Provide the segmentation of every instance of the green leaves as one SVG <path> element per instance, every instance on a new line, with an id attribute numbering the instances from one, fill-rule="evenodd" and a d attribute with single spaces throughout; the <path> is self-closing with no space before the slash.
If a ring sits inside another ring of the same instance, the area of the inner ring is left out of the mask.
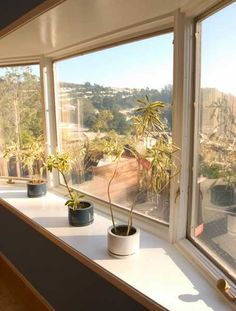
<path id="1" fill-rule="evenodd" d="M 142 106 L 134 111 L 138 115 L 133 118 L 133 122 L 135 130 L 137 135 L 142 137 L 147 136 L 151 136 L 155 137 L 157 131 L 163 131 L 167 128 L 167 124 L 163 121 L 162 114 L 162 112 L 165 107 L 165 103 L 159 101 L 151 102 L 149 100 L 148 96 L 145 96 L 145 98 L 141 100 L 137 100 L 137 102 Z"/>
<path id="2" fill-rule="evenodd" d="M 140 166 L 140 170 L 139 174 L 140 178 L 140 191 L 147 190 L 156 193 L 160 193 L 169 183 L 171 179 L 179 173 L 179 169 L 176 163 L 178 159 L 174 154 L 180 149 L 172 142 L 171 132 L 169 133 L 167 125 L 163 117 L 163 112 L 165 108 L 165 103 L 159 101 L 151 102 L 147 95 L 145 98 L 137 101 L 142 107 L 135 109 L 136 115 L 133 119 L 135 134 L 139 148 L 136 148 L 136 153 Z"/>
<path id="3" fill-rule="evenodd" d="M 101 110 L 98 115 L 97 119 L 94 124 L 93 126 L 93 130 L 97 131 L 101 130 L 105 130 L 108 129 L 108 122 L 112 120 L 113 119 L 113 115 L 111 111 L 107 110 Z"/>
<path id="4" fill-rule="evenodd" d="M 81 197 L 82 198 L 85 196 L 79 193 L 80 192 L 71 191 L 70 199 L 66 201 L 65 205 L 73 209 L 73 210 L 77 209 L 81 201 Z"/>
<path id="5" fill-rule="evenodd" d="M 69 153 L 65 152 L 61 153 L 57 152 L 55 154 L 49 155 L 46 161 L 45 165 L 47 169 L 51 172 L 52 172 L 53 168 L 59 170 L 57 171 L 65 173 L 70 172 L 73 161 L 70 156 Z"/>
<path id="6" fill-rule="evenodd" d="M 42 174 L 42 165 L 45 159 L 45 152 L 44 141 L 42 136 L 40 136 L 36 138 L 35 137 L 31 137 L 27 143 L 21 145 L 20 147 L 18 143 L 13 142 L 9 145 L 5 146 L 4 151 L 4 158 L 8 159 L 8 161 L 11 157 L 15 157 L 23 164 L 24 168 L 27 168 L 30 175 L 32 179 L 36 180 L 39 179 L 40 181 Z"/>
<path id="7" fill-rule="evenodd" d="M 233 109 L 233 104 L 227 95 L 221 95 L 213 102 L 208 107 L 210 110 L 211 125 L 208 131 L 200 133 L 201 164 L 200 165 L 202 174 L 209 178 L 216 178 L 220 179 L 228 185 L 232 186 L 236 184 L 236 136 L 235 132 L 236 128 L 236 118 Z"/>
<path id="8" fill-rule="evenodd" d="M 40 89 L 40 78 L 33 74 L 32 70 L 33 66 L 15 66 L 9 67 L 1 68 L 0 99 L 0 104 L 1 108 L 0 115 L 0 120 L 1 128 L 3 131 L 2 139 L 5 144 L 9 142 L 17 142 L 20 137 L 20 143 L 24 145 L 26 143 L 33 137 L 38 137 L 43 133 L 42 116 L 41 94 Z"/>
<path id="9" fill-rule="evenodd" d="M 64 180 L 66 188 L 67 188 L 70 199 L 68 200 L 66 205 L 70 206 L 74 208 L 75 208 L 76 197 L 78 200 L 78 196 L 75 196 L 73 191 L 69 186 L 65 174 L 71 170 L 72 166 L 73 160 L 69 154 L 70 153 L 65 152 L 59 153 L 60 152 L 56 152 L 53 154 L 48 156 L 48 157 L 44 165 L 51 173 L 53 169 L 57 169 L 62 176 Z"/>

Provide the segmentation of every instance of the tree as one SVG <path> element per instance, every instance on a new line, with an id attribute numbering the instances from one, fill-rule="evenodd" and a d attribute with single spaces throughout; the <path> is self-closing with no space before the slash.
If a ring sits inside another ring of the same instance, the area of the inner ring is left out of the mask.
<path id="1" fill-rule="evenodd" d="M 0 138 L 1 150 L 5 144 L 16 144 L 17 148 L 20 149 L 22 145 L 26 144 L 33 138 L 39 137 L 43 133 L 42 116 L 42 108 L 40 94 L 40 84 L 39 77 L 33 74 L 31 68 L 27 66 L 23 67 L 18 66 L 16 67 L 8 67 L 1 69 L 2 75 L 0 82 L 0 104 L 1 108 L 0 113 L 0 122 L 1 126 L 0 131 Z M 20 176 L 20 168 L 18 159 L 16 159 L 17 175 Z"/>
<path id="2" fill-rule="evenodd" d="M 108 122 L 112 120 L 113 119 L 113 115 L 110 111 L 106 110 L 101 110 L 103 111 L 100 111 L 96 120 L 93 126 L 93 130 L 98 132 L 98 131 L 102 130 L 103 131 L 107 131 L 109 128 Z"/>
<path id="3" fill-rule="evenodd" d="M 4 133 L 4 142 L 6 143 L 12 141 L 14 142 L 25 143 L 31 138 L 41 136 L 43 127 L 42 124 L 42 109 L 40 93 L 40 82 L 38 77 L 32 73 L 30 67 L 7 67 L 0 83 L 0 97 L 1 113 L 0 111 L 1 128 Z"/>
<path id="4" fill-rule="evenodd" d="M 96 112 L 94 107 L 90 100 L 91 99 L 83 99 L 82 102 L 82 106 L 83 124 L 84 127 L 89 128 L 89 129 L 93 127 L 97 118 Z"/>
<path id="5" fill-rule="evenodd" d="M 109 124 L 109 128 L 110 130 L 114 130 L 119 134 L 123 135 L 128 133 L 130 130 L 130 122 L 126 120 L 126 118 L 122 113 L 118 112 L 114 111 L 116 112 L 113 112 L 113 119 L 107 124 Z"/>

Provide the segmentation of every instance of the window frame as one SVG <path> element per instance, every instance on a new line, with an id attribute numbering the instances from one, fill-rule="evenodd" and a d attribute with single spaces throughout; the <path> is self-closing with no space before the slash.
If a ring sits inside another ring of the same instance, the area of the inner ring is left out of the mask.
<path id="1" fill-rule="evenodd" d="M 193 153 L 191 146 L 193 131 L 191 121 L 194 117 L 194 77 L 196 69 L 195 66 L 195 31 L 194 27 L 198 18 L 186 16 L 178 10 L 174 14 L 174 22 L 171 28 L 174 33 L 174 45 L 173 105 L 173 112 L 176 119 L 181 114 L 183 118 L 182 126 L 173 120 L 173 124 L 177 126 L 172 128 L 175 131 L 177 139 L 181 142 L 181 159 L 184 159 L 181 172 L 180 181 L 180 194 L 178 197 L 178 181 L 176 180 L 171 182 L 171 194 L 172 202 L 170 205 L 170 222 L 168 227 L 158 222 L 141 215 L 135 214 L 134 217 L 135 222 L 142 228 L 169 241 L 171 243 L 190 260 L 202 270 L 207 278 L 215 285 L 218 278 L 226 276 L 222 271 L 199 250 L 187 237 L 187 232 L 189 225 L 189 215 L 188 211 L 191 206 L 191 191 L 192 163 L 191 161 Z M 44 106 L 45 130 L 46 135 L 49 139 L 48 152 L 53 152 L 57 146 L 55 105 L 56 97 L 54 90 L 55 81 L 54 72 L 54 65 L 55 61 L 65 58 L 69 58 L 79 54 L 84 53 L 85 49 L 80 49 L 80 53 L 63 52 L 61 57 L 47 55 L 40 57 L 41 79 L 43 87 L 41 87 L 42 95 L 42 102 Z M 49 180 L 49 188 L 53 188 L 57 191 L 65 193 L 64 187 L 59 185 L 59 177 L 57 171 L 48 176 Z M 115 208 L 115 215 L 121 220 L 126 220 L 127 210 Z M 93 198 L 98 209 L 106 213 L 106 204 Z M 103 38 L 103 44 L 99 44 L 99 50 L 111 46 L 106 44 L 106 38 Z M 233 290 L 236 294 L 236 286 L 230 279 L 226 277 Z M 184 105 L 177 109 L 177 102 L 182 102 Z M 160 32 L 154 32 L 158 34 L 168 32 L 162 29 Z M 97 50 L 97 47 L 93 49 L 86 49 L 87 52 Z M 17 64 L 22 65 L 26 63 L 19 60 Z M 118 44 L 123 40 L 114 39 Z M 137 41 L 137 36 L 133 36 L 133 40 Z M 186 151 L 190 155 L 186 158 Z M 183 64 L 180 69 L 179 63 Z"/>
<path id="2" fill-rule="evenodd" d="M 190 154 L 191 156 L 190 162 L 192 169 L 190 173 L 190 184 L 189 199 L 188 222 L 186 234 L 186 242 L 179 242 L 180 248 L 192 247 L 191 248 L 197 259 L 191 258 L 195 261 L 205 270 L 215 285 L 218 279 L 223 278 L 230 284 L 233 293 L 236 294 L 236 286 L 235 282 L 236 280 L 220 260 L 215 259 L 214 256 L 213 251 L 202 245 L 201 241 L 198 242 L 193 239 L 191 231 L 193 230 L 192 224 L 194 223 L 195 215 L 198 206 L 197 202 L 196 187 L 197 181 L 198 157 L 196 144 L 197 140 L 199 125 L 198 126 L 199 117 L 198 119 L 199 111 L 200 94 L 201 60 L 201 22 L 233 3 L 236 1 L 228 0 L 224 0 L 210 8 L 203 13 L 195 17 L 193 21 L 194 32 L 193 53 L 194 70 L 193 79 L 194 88 L 193 93 L 193 99 L 192 114 L 193 126 L 191 132 L 191 139 L 194 143 Z M 192 246 L 187 246 L 190 242 Z"/>
<path id="3" fill-rule="evenodd" d="M 34 58 L 30 59 L 24 59 L 24 61 L 20 60 L 14 60 L 14 62 L 12 63 L 8 61 L 4 62 L 0 62 L 0 70 L 1 68 L 12 67 L 24 67 L 37 65 L 39 70 L 39 74 L 40 90 L 40 94 L 41 100 L 40 100 L 42 108 L 42 119 L 43 131 L 43 135 L 46 139 L 47 137 L 46 133 L 45 114 L 44 95 L 43 81 L 41 69 L 41 63 L 39 58 Z M 16 180 L 24 180 L 24 177 L 19 177 L 21 176 L 17 177 L 16 176 Z M 15 178 L 15 176 L 12 177 Z M 47 154 L 47 149 L 46 152 Z"/>
<path id="4" fill-rule="evenodd" d="M 126 39 L 120 39 L 112 43 L 106 44 L 107 43 L 102 44 L 98 47 L 92 48 L 79 53 L 68 53 L 67 56 L 57 57 L 52 59 L 53 69 L 53 83 L 55 92 L 54 93 L 54 109 L 56 117 L 55 126 L 57 126 L 58 121 L 60 120 L 60 116 L 58 116 L 57 109 L 58 102 L 57 85 L 56 87 L 57 82 L 56 71 L 55 67 L 57 62 L 65 59 L 69 59 L 77 56 L 81 56 L 98 51 L 106 50 L 107 49 L 129 43 L 135 42 L 169 33 L 173 33 L 173 39 L 175 35 L 174 27 L 168 27 L 157 31 L 151 31 L 146 33 L 142 35 L 134 35 L 130 38 Z M 170 224 L 165 223 L 160 220 L 148 217 L 140 213 L 134 211 L 133 217 L 140 227 L 144 228 L 151 232 L 156 234 L 157 230 L 156 226 L 158 227 L 158 231 L 163 238 L 169 240 L 169 228 Z M 123 220 L 127 221 L 127 214 L 130 209 L 118 204 L 112 204 L 113 208 L 117 213 L 117 217 Z M 97 202 L 99 206 L 109 207 L 108 202 L 101 200 L 90 194 L 82 191 L 79 191 L 92 200 Z M 60 183 L 60 178 L 57 173 L 56 180 L 53 182 L 58 186 L 64 187 L 64 185 Z M 170 193 L 173 192 L 173 185 L 177 183 L 177 179 L 171 181 L 170 186 Z M 59 134 L 56 127 L 56 149 L 59 145 Z M 174 88 L 173 88 L 172 107 L 172 111 L 177 110 L 173 107 L 175 106 L 174 99 Z M 173 72 L 174 70 L 174 53 L 175 47 L 173 41 Z M 170 216 L 171 214 L 171 204 L 175 204 L 177 203 L 170 199 Z M 108 209 L 106 208 L 101 208 L 105 213 Z M 78 191 L 79 189 L 73 188 L 73 184 L 71 188 Z M 172 121 L 173 130 L 174 128 L 174 121 Z M 174 73 L 173 75 L 173 85 L 174 87 Z M 179 189 L 175 185 L 175 189 Z M 172 140 L 176 143 L 175 139 Z"/>
<path id="5" fill-rule="evenodd" d="M 207 257 L 193 242 L 188 239 L 188 229 L 190 225 L 190 213 L 192 202 L 192 178 L 193 152 L 191 144 L 194 132 L 192 122 L 194 118 L 195 80 L 196 67 L 195 42 L 195 26 L 198 20 L 211 12 L 213 13 L 234 1 L 230 0 L 225 0 L 212 7 L 211 1 L 204 5 L 211 8 L 196 17 L 194 16 L 187 16 L 178 10 L 163 18 L 169 18 L 168 26 L 164 27 L 161 25 L 154 27 L 152 21 L 130 27 L 129 31 L 125 30 L 121 30 L 111 36 L 111 34 L 107 34 L 103 37 L 79 44 L 75 47 L 69 47 L 60 51 L 49 53 L 37 58 L 26 59 L 20 58 L 14 60 L 14 64 L 19 65 L 35 64 L 40 64 L 40 74 L 43 110 L 44 112 L 45 135 L 48 139 L 47 151 L 50 153 L 56 150 L 57 144 L 55 107 L 54 76 L 54 62 L 64 58 L 69 58 L 82 53 L 90 51 L 113 44 L 121 42 L 123 38 L 137 38 L 137 33 L 153 34 L 153 29 L 160 29 L 161 33 L 165 29 L 174 29 L 174 65 L 173 86 L 174 90 L 173 95 L 173 108 L 176 117 L 181 114 L 183 118 L 182 124 L 177 125 L 177 138 L 181 140 L 181 159 L 184 159 L 181 172 L 180 181 L 180 194 L 178 197 L 178 182 L 175 180 L 171 185 L 171 192 L 172 202 L 170 205 L 170 222 L 169 227 L 166 227 L 156 221 L 153 223 L 151 219 L 145 218 L 139 215 L 134 215 L 135 221 L 141 228 L 161 237 L 168 240 L 196 266 L 210 282 L 215 288 L 216 282 L 219 278 L 225 278 L 231 287 L 232 293 L 236 294 L 236 284 L 229 278 L 216 266 L 214 262 Z M 65 194 L 64 187 L 59 185 L 59 175 L 54 171 L 53 174 L 48 175 L 48 187 Z M 117 210 L 115 206 L 115 215 L 121 220 L 126 219 L 127 210 Z M 95 199 L 97 209 L 106 212 L 105 204 L 98 204 Z M 14 65 L 7 60 L 0 63 L 0 66 L 4 67 Z M 182 102 L 183 106 L 180 110 L 177 110 L 176 103 Z M 179 63 L 183 65 L 180 69 Z M 171 20 L 174 16 L 174 22 Z M 187 158 L 184 154 L 188 154 Z"/>

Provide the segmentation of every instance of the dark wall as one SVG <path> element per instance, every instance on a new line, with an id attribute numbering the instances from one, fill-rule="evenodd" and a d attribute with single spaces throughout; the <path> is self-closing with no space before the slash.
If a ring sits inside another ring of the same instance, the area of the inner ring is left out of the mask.
<path id="1" fill-rule="evenodd" d="M 0 30 L 2 29 L 28 12 L 40 4 L 46 1 L 47 0 L 0 0 Z"/>
<path id="2" fill-rule="evenodd" d="M 0 205 L 0 250 L 30 282 L 47 301 L 54 307 L 56 311 L 64 311 L 77 310 L 81 311 L 100 310 L 107 311 L 105 310 L 119 311 L 123 310 L 136 311 L 145 311 L 147 309 L 138 303 L 81 263 L 76 259 L 64 251 L 14 214 L 4 207 Z"/>

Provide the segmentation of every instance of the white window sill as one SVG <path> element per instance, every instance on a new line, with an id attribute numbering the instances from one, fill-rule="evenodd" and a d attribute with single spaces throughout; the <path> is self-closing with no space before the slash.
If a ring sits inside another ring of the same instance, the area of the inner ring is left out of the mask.
<path id="1" fill-rule="evenodd" d="M 126 259 L 121 260 L 110 257 L 107 252 L 106 245 L 106 237 L 107 229 L 111 224 L 110 217 L 95 209 L 95 219 L 92 225 L 85 227 L 73 227 L 69 226 L 67 216 L 67 210 L 64 205 L 65 200 L 61 195 L 48 192 L 45 197 L 31 199 L 27 198 L 25 186 L 1 186 L 0 191 L 0 197 L 5 201 L 15 208 L 15 212 L 29 220 L 32 224 L 36 224 L 36 228 L 43 228 L 42 232 L 48 233 L 63 245 L 67 245 L 80 255 L 81 253 L 84 261 L 88 258 L 88 262 L 96 263 L 96 267 L 101 269 L 100 274 L 107 278 L 114 284 L 123 289 L 127 285 L 127 292 L 141 302 L 141 301 L 147 306 L 153 306 L 152 310 L 155 310 L 155 302 L 169 310 L 180 311 L 199 311 L 212 310 L 216 311 L 233 310 L 222 295 L 206 281 L 202 276 L 184 257 L 176 248 L 166 241 L 143 230 L 141 232 L 141 245 L 139 253 Z M 109 272 L 110 277 L 106 277 L 106 272 Z M 115 281 L 111 280 L 114 276 Z"/>

